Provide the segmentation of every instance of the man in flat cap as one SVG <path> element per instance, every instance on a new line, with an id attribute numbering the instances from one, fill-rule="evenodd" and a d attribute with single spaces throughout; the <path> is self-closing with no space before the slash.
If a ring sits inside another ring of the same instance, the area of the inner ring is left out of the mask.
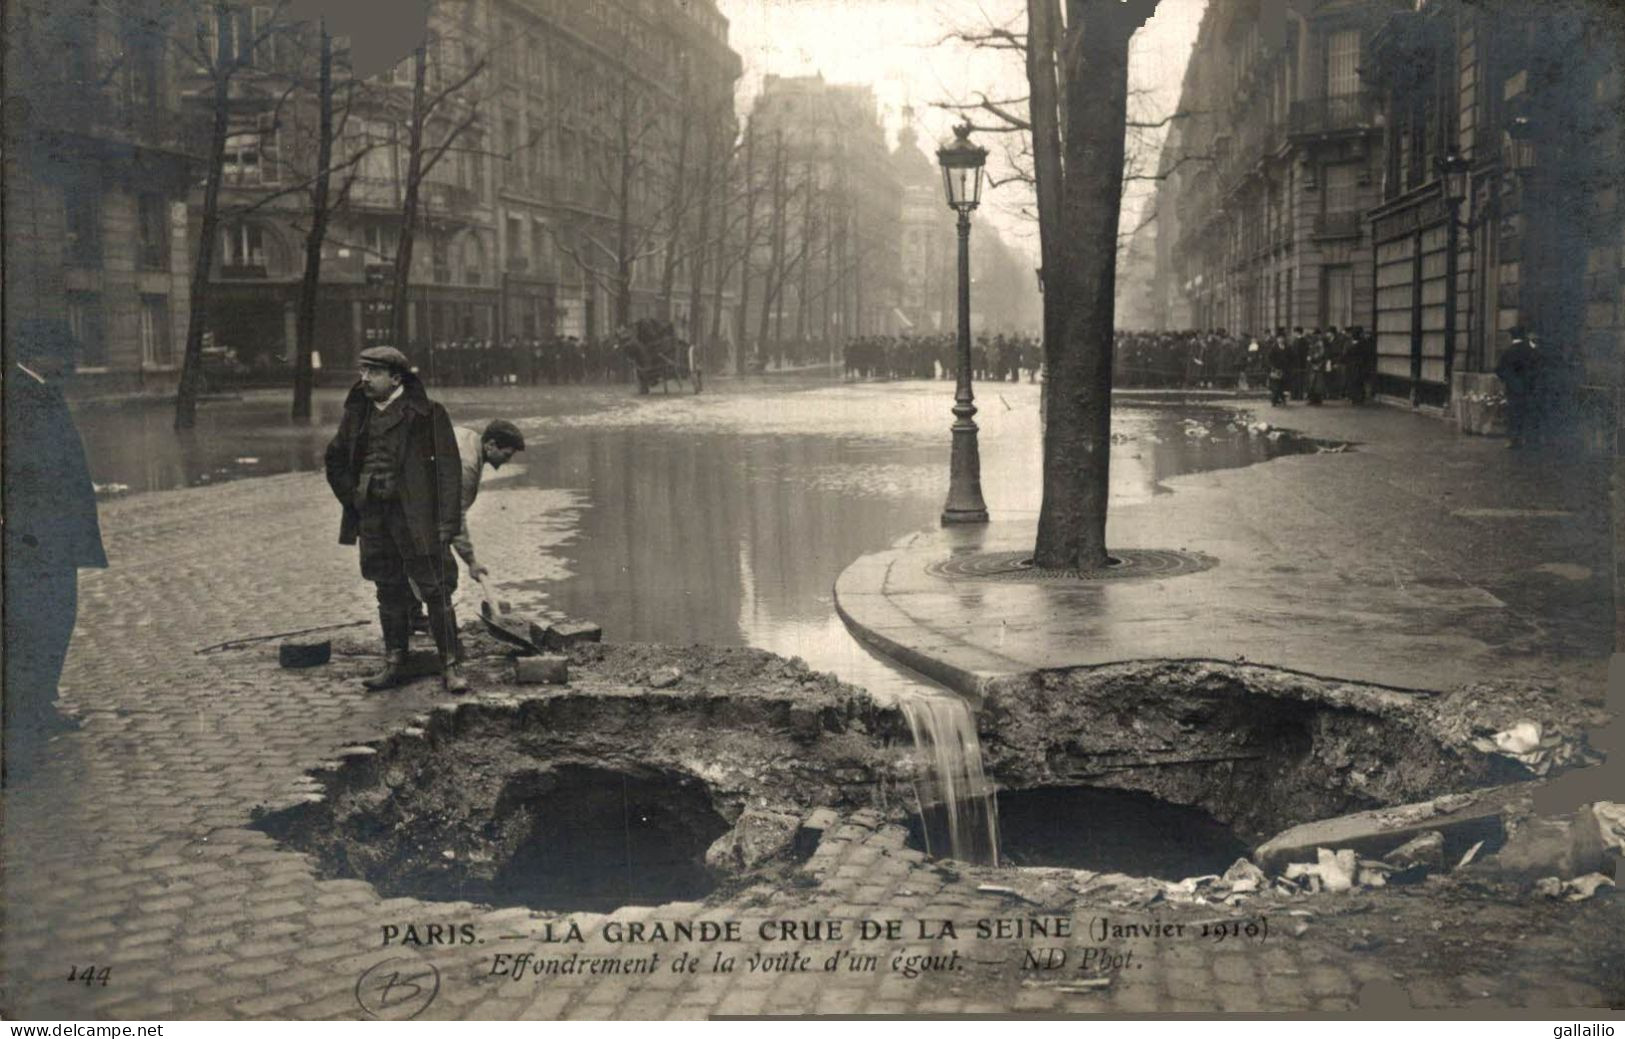
<path id="1" fill-rule="evenodd" d="M 461 655 L 451 597 L 458 576 L 448 548 L 462 526 L 459 452 L 453 429 L 444 407 L 430 400 L 404 354 L 392 347 L 367 347 L 359 356 L 360 380 L 348 395 L 339 429 L 325 454 L 327 479 L 343 508 L 340 543 L 360 543 L 361 575 L 376 585 L 385 652 L 385 668 L 362 682 L 369 689 L 386 689 L 402 683 L 415 602 L 423 602 L 442 664 L 444 689 L 454 694 L 468 691 L 459 664 Z"/>
<path id="2" fill-rule="evenodd" d="M 487 569 L 476 560 L 467 515 L 479 492 L 484 466 L 498 469 L 525 448 L 523 434 L 512 422 L 496 418 L 484 426 L 483 431 L 467 427 L 458 427 L 455 432 L 461 464 L 461 494 L 462 522 L 458 533 L 451 546 L 468 567 L 470 577 L 477 581 L 484 578 Z"/>

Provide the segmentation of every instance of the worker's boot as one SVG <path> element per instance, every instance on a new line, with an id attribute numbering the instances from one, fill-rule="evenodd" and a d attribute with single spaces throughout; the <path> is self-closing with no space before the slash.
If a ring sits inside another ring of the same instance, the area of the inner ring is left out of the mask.
<path id="1" fill-rule="evenodd" d="M 459 660 L 451 660 L 444 663 L 443 668 L 443 688 L 448 694 L 459 695 L 465 693 L 469 690 L 469 684 L 466 678 L 462 673 Z"/>
<path id="2" fill-rule="evenodd" d="M 457 631 L 455 613 L 449 601 L 436 598 L 426 604 L 431 628 L 442 665 L 443 687 L 447 693 L 460 694 L 468 691 L 469 685 L 461 670 L 461 649 Z"/>
<path id="3" fill-rule="evenodd" d="M 380 605 L 380 619 L 385 650 L 384 669 L 362 680 L 364 688 L 375 691 L 396 687 L 406 682 L 406 667 L 407 651 L 411 628 L 410 611 L 393 604 L 387 607 Z"/>
<path id="4" fill-rule="evenodd" d="M 377 673 L 363 679 L 362 685 L 367 689 L 374 691 L 392 688 L 403 684 L 406 679 L 406 652 L 402 650 L 386 650 L 383 669 Z"/>

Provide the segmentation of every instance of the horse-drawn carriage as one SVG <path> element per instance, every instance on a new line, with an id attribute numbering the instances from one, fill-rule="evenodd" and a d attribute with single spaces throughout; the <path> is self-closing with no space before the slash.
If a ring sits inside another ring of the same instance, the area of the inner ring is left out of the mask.
<path id="1" fill-rule="evenodd" d="M 640 394 L 648 394 L 657 383 L 669 394 L 669 383 L 676 382 L 682 389 L 691 385 L 693 393 L 700 393 L 702 386 L 702 375 L 693 358 L 693 347 L 678 337 L 670 322 L 645 317 L 636 321 L 620 335 L 620 346 L 634 369 Z"/>

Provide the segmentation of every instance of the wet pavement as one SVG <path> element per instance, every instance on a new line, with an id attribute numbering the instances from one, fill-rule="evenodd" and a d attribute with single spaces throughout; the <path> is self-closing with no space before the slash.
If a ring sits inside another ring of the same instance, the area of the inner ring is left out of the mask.
<path id="1" fill-rule="evenodd" d="M 1215 565 L 1182 576 L 1101 582 L 950 579 L 937 569 L 944 559 L 1032 550 L 1036 512 L 992 505 L 993 522 L 984 527 L 924 531 L 891 550 L 866 556 L 843 573 L 837 587 L 838 603 L 854 626 L 891 655 L 967 693 L 991 676 L 1044 668 L 1163 658 L 1250 662 L 1409 689 L 1442 690 L 1487 678 L 1554 686 L 1573 699 L 1601 703 L 1615 636 L 1607 469 L 1582 456 L 1511 453 L 1500 439 L 1465 438 L 1436 420 L 1382 408 L 1345 407 L 1248 408 L 1254 419 L 1280 423 L 1311 435 L 1355 442 L 1355 449 L 1169 479 L 1172 494 L 1154 500 L 1114 498 L 1107 534 L 1111 549 L 1169 549 L 1203 554 Z"/>
<path id="2" fill-rule="evenodd" d="M 0 958 L 0 1008 L 9 1018 L 363 1018 L 397 1010 L 364 1001 L 363 981 L 383 970 L 438 979 L 434 1004 L 407 1006 L 425 1018 L 670 1018 L 736 1014 L 1295 1011 L 1349 1013 L 1373 992 L 1418 1007 L 1616 1007 L 1625 995 L 1615 947 L 1621 901 L 1510 903 L 1430 887 L 1293 901 L 1301 923 L 1259 945 L 1138 938 L 1115 946 L 1144 965 L 1088 987 L 1022 969 L 1025 942 L 977 940 L 974 920 L 1027 918 L 1039 910 L 994 889 L 1007 874 L 936 867 L 906 847 L 906 832 L 860 812 L 821 842 L 799 887 L 737 891 L 718 903 L 622 908 L 607 920 L 740 921 L 739 969 L 633 979 L 594 976 L 492 977 L 497 936 L 541 925 L 528 911 L 382 897 L 363 881 L 325 879 L 310 857 L 283 849 L 250 825 L 254 810 L 316 796 L 311 770 L 369 753 L 364 743 L 413 728 L 427 711 L 451 712 L 456 725 L 517 694 L 500 688 L 453 709 L 431 681 L 383 696 L 363 694 L 355 680 L 371 660 L 352 656 L 311 672 L 279 669 L 273 642 L 240 653 L 196 653 L 221 640 L 355 620 L 374 634 L 372 591 L 357 575 L 354 549 L 336 544 L 338 512 L 319 473 L 301 472 L 106 500 L 101 513 L 111 568 L 83 574 L 79 620 L 61 695 L 84 728 L 59 738 L 36 780 L 5 794 L 6 916 Z M 848 563 L 934 525 L 946 483 L 948 384 L 834 387 L 806 384 L 668 400 L 621 397 L 589 410 L 536 408 L 523 422 L 536 443 L 522 466 L 494 474 L 471 518 L 499 581 L 536 608 L 601 619 L 610 638 L 703 638 L 762 645 L 828 668 L 832 659 L 870 660 L 831 618 L 829 584 Z M 1442 426 L 1389 411 L 1318 417 L 1320 433 L 1363 441 L 1356 455 L 1289 458 L 1238 468 L 1269 449 L 1233 428 L 1206 446 L 1185 442 L 1189 410 L 1122 414 L 1159 439 L 1120 444 L 1114 479 L 1123 516 L 1175 504 L 1252 473 L 1302 483 L 1295 467 L 1336 463 L 1344 501 L 1372 494 L 1370 530 L 1404 545 L 1444 512 L 1512 537 L 1546 512 L 1569 512 L 1566 475 L 1546 467 L 1552 498 L 1524 497 L 1516 517 L 1490 492 L 1410 517 L 1421 494 L 1340 464 L 1376 446 L 1385 472 L 1416 470 L 1421 458 L 1396 446 L 1414 438 L 1441 468 L 1487 466 L 1486 481 L 1513 479 L 1514 463 L 1444 449 Z M 748 956 L 804 952 L 822 961 L 834 945 L 758 939 L 761 922 L 781 920 L 960 920 L 963 935 L 839 945 L 884 956 L 881 970 L 830 974 L 747 970 Z M 984 487 L 996 518 L 1035 504 L 1036 388 L 982 388 Z M 1070 913 L 1145 925 L 1233 914 L 1212 906 L 1125 907 L 1085 892 Z M 426 921 L 469 925 L 494 945 L 383 946 L 383 928 Z M 521 412 L 505 391 L 448 392 L 454 421 Z M 1553 534 L 1539 564 L 1563 582 L 1592 561 Z M 582 916 L 584 955 L 631 956 L 602 938 L 604 918 Z M 903 972 L 910 955 L 958 955 L 965 969 Z M 66 984 L 70 967 L 109 967 L 105 982 Z M 682 951 L 717 952 L 706 944 L 661 947 L 664 967 Z M 1281 552 L 1305 550 L 1285 537 L 1319 529 L 1294 524 L 1282 533 Z M 165 455 L 159 474 L 185 471 Z"/>
<path id="3" fill-rule="evenodd" d="M 496 416 L 515 420 L 527 434 L 530 448 L 500 473 L 488 471 L 471 520 L 477 545 L 492 541 L 501 551 L 480 553 L 503 597 L 528 610 L 592 618 L 615 640 L 756 645 L 875 686 L 899 681 L 896 668 L 879 663 L 851 638 L 832 607 L 835 578 L 850 562 L 935 525 L 945 496 L 952 383 L 941 381 L 842 384 L 822 374 L 713 381 L 704 395 L 638 396 L 624 385 L 435 390 L 456 423 L 475 425 Z M 342 392 L 322 390 L 314 423 L 300 427 L 287 419 L 285 393 L 260 392 L 204 406 L 198 429 L 182 435 L 170 430 L 168 408 L 89 410 L 78 415 L 96 482 L 152 490 L 320 468 L 323 448 L 337 423 Z M 1211 401 L 1180 401 L 1127 398 L 1117 421 L 1113 460 L 1114 501 L 1143 502 L 1170 494 L 1167 481 L 1185 473 L 1231 468 L 1315 447 L 1298 440 L 1249 434 Z M 1037 386 L 1031 382 L 981 385 L 983 488 L 996 516 L 1036 508 L 1039 487 Z M 464 609 L 478 605 L 465 590 Z"/>

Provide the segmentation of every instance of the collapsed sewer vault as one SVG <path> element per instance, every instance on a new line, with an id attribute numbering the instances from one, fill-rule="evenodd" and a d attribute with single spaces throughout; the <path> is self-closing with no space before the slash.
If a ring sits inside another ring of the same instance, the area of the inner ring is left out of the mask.
<path id="1" fill-rule="evenodd" d="M 602 644 L 573 648 L 576 689 L 535 695 L 489 697 L 444 708 L 316 773 L 323 797 L 263 815 L 257 824 L 290 846 L 313 853 L 325 874 L 369 880 L 382 894 L 570 911 L 697 900 L 757 882 L 792 884 L 799 824 L 814 809 L 877 809 L 892 821 L 917 827 L 922 811 L 909 731 L 900 711 L 803 664 L 753 649 Z M 1476 748 L 1457 699 L 1319 679 L 1260 666 L 1193 661 L 1148 661 L 1011 676 L 986 683 L 977 717 L 984 761 L 999 790 L 1008 861 L 1170 877 L 1210 870 L 1281 830 L 1303 822 L 1532 778 L 1521 764 Z M 682 678 L 666 689 L 649 688 L 649 675 L 664 667 L 678 667 Z"/>

